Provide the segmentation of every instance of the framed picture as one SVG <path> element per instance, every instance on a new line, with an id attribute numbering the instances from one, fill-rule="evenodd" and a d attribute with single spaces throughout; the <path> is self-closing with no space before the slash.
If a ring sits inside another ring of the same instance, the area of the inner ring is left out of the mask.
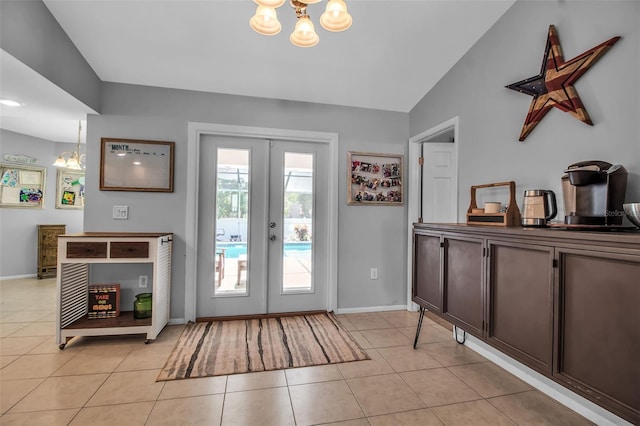
<path id="1" fill-rule="evenodd" d="M 85 172 L 81 171 L 65 169 L 58 169 L 57 172 L 56 199 L 56 203 L 55 207 L 58 209 L 83 209 L 84 205 L 85 183 Z"/>
<path id="2" fill-rule="evenodd" d="M 107 191 L 169 192 L 173 192 L 174 148 L 175 142 L 134 140 L 126 139 L 102 138 L 101 143 L 100 170 L 100 190 Z"/>
<path id="3" fill-rule="evenodd" d="M 403 155 L 357 152 L 348 152 L 348 204 L 353 205 L 403 205 Z"/>
<path id="4" fill-rule="evenodd" d="M 0 166 L 0 207 L 19 208 L 31 208 L 42 209 L 44 206 L 44 202 L 46 175 L 46 168 L 19 164 L 2 163 Z"/>

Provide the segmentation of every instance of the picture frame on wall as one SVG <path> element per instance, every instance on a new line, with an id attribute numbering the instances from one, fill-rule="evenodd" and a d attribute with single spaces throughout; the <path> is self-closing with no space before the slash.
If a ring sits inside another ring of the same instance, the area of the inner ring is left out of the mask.
<path id="1" fill-rule="evenodd" d="M 64 169 L 58 169 L 57 172 L 56 199 L 56 209 L 72 209 L 79 210 L 84 208 L 85 182 L 85 172 L 76 170 Z"/>
<path id="2" fill-rule="evenodd" d="M 100 190 L 105 191 L 167 192 L 173 192 L 174 158 L 175 142 L 165 141 L 154 141 L 112 138 L 101 138 L 100 167 Z"/>
<path id="3" fill-rule="evenodd" d="M 403 179 L 403 155 L 349 151 L 348 156 L 348 195 L 347 204 L 352 205 L 382 205 L 391 206 L 396 205 L 401 206 L 404 202 Z"/>
<path id="4" fill-rule="evenodd" d="M 42 167 L 19 164 L 0 163 L 0 207 L 7 208 L 15 208 L 40 209 L 44 208 L 45 187 L 46 179 L 46 168 Z"/>

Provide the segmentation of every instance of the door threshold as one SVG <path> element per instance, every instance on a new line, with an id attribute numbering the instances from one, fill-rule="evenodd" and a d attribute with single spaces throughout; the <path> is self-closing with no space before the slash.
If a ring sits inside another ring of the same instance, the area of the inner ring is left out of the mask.
<path id="1" fill-rule="evenodd" d="M 241 320 L 264 319 L 283 317 L 314 315 L 328 313 L 328 311 L 324 310 L 317 310 L 313 311 L 306 311 L 290 312 L 278 313 L 256 314 L 245 315 L 229 316 L 225 316 L 203 317 L 196 318 L 196 322 L 209 322 L 220 321 Z"/>

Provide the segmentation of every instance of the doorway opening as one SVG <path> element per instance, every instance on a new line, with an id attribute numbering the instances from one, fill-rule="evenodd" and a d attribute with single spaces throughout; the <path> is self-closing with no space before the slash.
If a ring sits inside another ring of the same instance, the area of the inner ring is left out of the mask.
<path id="1" fill-rule="evenodd" d="M 458 222 L 458 168 L 459 120 L 457 116 L 408 139 L 409 141 L 409 157 L 408 178 L 410 183 L 408 198 L 408 224 L 419 222 Z M 408 274 L 407 291 L 407 306 L 412 306 L 414 310 L 418 307 L 413 304 L 411 290 L 411 274 Z M 412 226 L 408 230 L 408 253 L 412 253 Z M 408 256 L 408 272 L 412 267 L 412 258 Z"/>

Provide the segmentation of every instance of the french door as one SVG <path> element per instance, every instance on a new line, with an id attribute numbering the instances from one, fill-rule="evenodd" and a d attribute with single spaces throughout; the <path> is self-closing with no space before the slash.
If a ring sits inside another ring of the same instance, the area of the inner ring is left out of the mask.
<path id="1" fill-rule="evenodd" d="M 201 142 L 200 153 L 198 230 L 198 259 L 196 317 L 229 316 L 327 309 L 328 279 L 328 180 L 327 176 L 328 146 L 320 143 L 277 141 L 219 136 L 204 136 Z"/>

